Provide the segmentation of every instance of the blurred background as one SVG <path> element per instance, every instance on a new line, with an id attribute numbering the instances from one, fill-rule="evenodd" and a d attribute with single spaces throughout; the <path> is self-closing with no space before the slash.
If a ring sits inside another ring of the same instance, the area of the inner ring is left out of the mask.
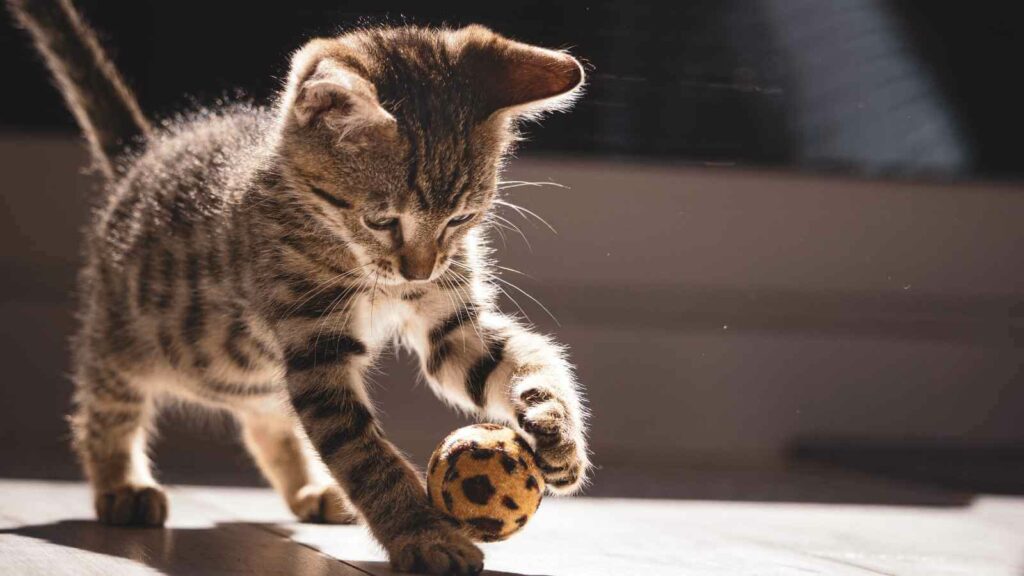
<path id="1" fill-rule="evenodd" d="M 1024 86 L 1009 73 L 1022 47 L 1008 4 L 851 0 L 728 0 L 667 3 L 577 2 L 436 3 L 298 0 L 271 7 L 239 2 L 77 0 L 152 117 L 240 98 L 268 103 L 285 75 L 289 53 L 309 38 L 368 23 L 484 24 L 522 41 L 569 49 L 589 63 L 588 92 L 571 114 L 554 116 L 528 129 L 529 138 L 505 179 L 536 183 L 511 189 L 507 198 L 544 217 L 558 233 L 528 214 L 505 208 L 502 214 L 521 229 L 494 232 L 501 263 L 529 276 L 505 275 L 530 296 L 509 290 L 532 321 L 570 346 L 593 411 L 591 442 L 598 466 L 591 495 L 783 500 L 956 503 L 976 492 L 1024 493 L 1024 166 L 1017 141 L 1024 126 Z M 0 29 L 0 55 L 6 80 L 0 107 L 0 361 L 6 367 L 0 395 L 0 476 L 77 479 L 63 418 L 69 406 L 67 338 L 73 329 L 73 292 L 81 228 L 97 192 L 76 127 L 25 37 L 5 18 Z M 226 419 L 175 412 L 164 418 L 155 451 L 162 478 L 170 482 L 260 484 Z M 463 421 L 442 407 L 416 378 L 413 359 L 401 354 L 387 361 L 374 386 L 390 436 L 422 467 L 435 443 Z"/>

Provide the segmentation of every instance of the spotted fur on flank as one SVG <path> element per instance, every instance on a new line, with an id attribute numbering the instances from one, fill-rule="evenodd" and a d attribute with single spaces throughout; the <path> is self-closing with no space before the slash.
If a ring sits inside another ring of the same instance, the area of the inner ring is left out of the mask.
<path id="1" fill-rule="evenodd" d="M 107 523 L 161 525 L 168 515 L 166 496 L 152 477 L 146 440 L 162 400 L 172 398 L 232 412 L 241 422 L 245 444 L 269 480 L 302 520 L 329 522 L 365 521 L 399 570 L 468 574 L 482 570 L 482 554 L 447 517 L 429 504 L 420 476 L 384 435 L 362 382 L 364 373 L 396 337 L 419 354 L 426 379 L 441 398 L 465 410 L 512 425 L 535 444 L 549 490 L 570 493 L 582 484 L 588 466 L 582 401 L 562 347 L 497 309 L 485 239 L 501 166 L 515 140 L 517 120 L 569 106 L 584 78 L 579 63 L 567 54 L 514 42 L 477 25 L 457 30 L 408 27 L 367 29 L 309 42 L 293 56 L 288 82 L 273 107 L 237 105 L 191 115 L 152 128 L 69 0 L 7 0 L 19 22 L 30 32 L 85 132 L 106 181 L 106 196 L 87 232 L 81 283 L 80 329 L 74 341 L 75 408 L 72 418 L 75 446 L 94 489 L 97 515 Z"/>

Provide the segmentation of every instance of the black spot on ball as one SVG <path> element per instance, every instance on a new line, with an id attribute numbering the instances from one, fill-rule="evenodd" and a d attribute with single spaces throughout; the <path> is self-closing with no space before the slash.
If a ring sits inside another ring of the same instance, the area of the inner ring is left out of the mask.
<path id="1" fill-rule="evenodd" d="M 510 474 L 514 472 L 517 466 L 516 460 L 511 457 L 507 454 L 501 454 L 501 463 L 506 473 Z"/>
<path id="2" fill-rule="evenodd" d="M 501 532 L 504 527 L 504 522 L 499 519 L 491 517 L 476 517 L 467 519 L 466 522 L 467 523 L 483 533 L 484 537 L 497 537 Z"/>
<path id="3" fill-rule="evenodd" d="M 444 490 L 441 495 L 445 506 L 449 513 L 453 512 L 453 500 L 452 496 L 450 492 L 446 490 Z"/>
<path id="4" fill-rule="evenodd" d="M 462 490 L 467 499 L 472 503 L 483 506 L 487 504 L 494 495 L 496 491 L 488 476 L 484 475 L 478 475 L 466 479 L 462 481 Z"/>
<path id="5" fill-rule="evenodd" d="M 523 515 L 516 519 L 515 522 L 519 528 L 524 526 L 528 519 L 528 515 Z"/>
<path id="6" fill-rule="evenodd" d="M 495 452 L 493 450 L 484 448 L 479 448 L 471 451 L 470 455 L 472 459 L 479 460 L 486 460 L 490 459 L 494 456 Z"/>
<path id="7" fill-rule="evenodd" d="M 459 458 L 461 457 L 465 450 L 463 449 L 459 449 L 451 451 L 446 459 L 447 463 L 450 468 L 454 468 Z"/>
<path id="8" fill-rule="evenodd" d="M 457 468 L 453 467 L 449 467 L 446 471 L 443 480 L 446 484 L 447 483 L 459 478 L 459 472 Z"/>
<path id="9" fill-rule="evenodd" d="M 539 485 L 537 479 L 531 474 L 527 479 L 525 483 L 526 489 L 531 490 L 539 490 Z"/>
<path id="10" fill-rule="evenodd" d="M 518 510 L 519 506 L 512 497 L 505 495 L 502 500 L 502 504 L 507 508 L 511 510 Z"/>

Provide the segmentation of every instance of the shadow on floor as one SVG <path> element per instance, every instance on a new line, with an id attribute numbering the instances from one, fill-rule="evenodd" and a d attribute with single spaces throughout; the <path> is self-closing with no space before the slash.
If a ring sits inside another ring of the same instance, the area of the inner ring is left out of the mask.
<path id="1" fill-rule="evenodd" d="M 46 565 L 47 560 L 65 565 L 71 559 L 100 573 L 122 573 L 125 559 L 169 576 L 198 576 L 232 574 L 247 574 L 305 576 L 352 576 L 360 574 L 393 574 L 385 562 L 361 562 L 356 566 L 320 553 L 314 549 L 287 539 L 291 532 L 282 526 L 251 523 L 219 523 L 213 527 L 190 528 L 140 528 L 112 527 L 85 520 L 65 520 L 57 522 L 0 530 L 0 536 L 27 538 L 75 550 L 76 554 L 56 553 L 42 545 L 29 547 L 23 542 L 20 550 L 35 550 L 41 559 L 40 565 Z M 524 576 L 516 573 L 486 571 L 484 576 Z M 98 554 L 108 558 L 88 558 L 92 554 Z"/>
<path id="2" fill-rule="evenodd" d="M 384 562 L 370 562 L 362 561 L 356 563 L 358 567 L 373 575 L 389 576 L 393 575 L 404 574 L 395 572 L 391 569 L 390 565 Z M 482 576 L 529 576 L 527 575 L 518 573 L 504 572 L 486 570 L 479 575 Z M 531 576 L 543 576 L 541 575 L 528 575 Z"/>
<path id="3" fill-rule="evenodd" d="M 60 546 L 111 557 L 125 559 L 150 567 L 170 576 L 182 576 L 233 573 L 291 573 L 297 576 L 317 574 L 345 574 L 343 565 L 331 570 L 336 561 L 270 533 L 245 524 L 228 523 L 206 528 L 155 529 L 110 527 L 83 520 L 66 520 L 53 523 L 26 526 L 0 531 L 3 536 L 13 535 L 40 540 Z M 102 560 L 76 556 L 85 565 L 105 565 Z M 46 554 L 65 562 L 70 557 L 65 553 L 53 554 L 41 549 L 40 554 Z"/>

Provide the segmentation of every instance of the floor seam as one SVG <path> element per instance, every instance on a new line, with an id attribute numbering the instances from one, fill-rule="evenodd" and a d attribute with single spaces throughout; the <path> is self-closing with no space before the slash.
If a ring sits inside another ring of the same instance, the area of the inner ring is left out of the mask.
<path id="1" fill-rule="evenodd" d="M 341 563 L 351 568 L 368 576 L 382 576 L 367 571 L 361 567 L 350 563 L 333 555 L 327 553 L 316 547 L 306 543 L 292 539 L 289 534 L 283 534 L 284 530 L 275 530 L 272 524 L 258 523 L 249 523 L 243 522 L 256 528 L 278 536 L 295 544 L 316 552 L 321 555 Z"/>
<path id="2" fill-rule="evenodd" d="M 274 535 L 302 547 L 313 551 L 320 555 L 340 563 L 359 572 L 368 576 L 382 576 L 382 575 L 371 573 L 359 566 L 357 566 L 306 543 L 291 538 L 291 534 L 273 522 L 255 522 L 239 518 L 228 509 L 200 497 L 198 501 L 206 505 L 217 509 L 225 513 L 230 520 L 249 526 Z M 186 494 L 177 494 L 189 498 L 191 495 Z M 197 500 L 195 497 L 191 497 L 192 500 Z"/>

